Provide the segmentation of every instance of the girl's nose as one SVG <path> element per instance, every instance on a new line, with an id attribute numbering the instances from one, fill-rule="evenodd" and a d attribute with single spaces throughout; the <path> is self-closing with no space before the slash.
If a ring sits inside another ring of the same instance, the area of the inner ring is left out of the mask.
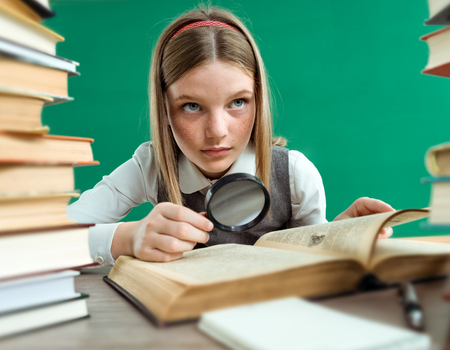
<path id="1" fill-rule="evenodd" d="M 226 115 L 225 111 L 213 111 L 210 115 L 208 119 L 208 124 L 206 127 L 206 136 L 209 138 L 221 139 L 226 136 L 227 136 L 228 132 L 228 128 Z"/>

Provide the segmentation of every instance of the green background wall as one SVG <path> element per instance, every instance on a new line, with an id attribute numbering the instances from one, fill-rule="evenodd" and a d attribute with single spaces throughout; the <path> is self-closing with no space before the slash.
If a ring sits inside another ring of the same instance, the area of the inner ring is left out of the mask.
<path id="1" fill-rule="evenodd" d="M 428 50 L 426 43 L 419 41 L 419 36 L 439 28 L 423 26 L 423 21 L 429 16 L 426 0 L 400 1 L 383 0 L 297 1 L 277 1 L 224 0 L 212 3 L 232 10 L 248 24 L 259 45 L 269 74 L 275 100 L 274 115 L 275 133 L 289 139 L 288 147 L 302 151 L 316 166 L 322 174 L 327 196 L 327 218 L 331 220 L 359 196 L 369 196 L 385 200 L 397 209 L 428 206 L 430 188 L 419 180 L 427 175 L 423 160 L 426 149 L 431 145 L 450 140 L 450 105 L 449 100 L 450 80 L 419 74 L 427 62 Z M 102 165 L 76 169 L 76 187 L 82 191 L 88 189 L 130 157 L 138 146 L 149 139 L 147 84 L 151 51 L 159 34 L 172 18 L 196 5 L 197 1 L 116 0 L 112 1 L 56 0 L 50 3 L 58 15 L 44 24 L 64 36 L 66 41 L 57 45 L 58 55 L 80 62 L 80 77 L 69 78 L 69 91 L 76 101 L 46 108 L 42 121 L 51 126 L 51 134 L 93 137 L 94 156 Z M 396 236 L 431 234 L 420 229 L 417 222 L 395 229 Z M 134 209 L 126 220 L 138 220 L 151 210 L 151 205 L 147 204 Z"/>

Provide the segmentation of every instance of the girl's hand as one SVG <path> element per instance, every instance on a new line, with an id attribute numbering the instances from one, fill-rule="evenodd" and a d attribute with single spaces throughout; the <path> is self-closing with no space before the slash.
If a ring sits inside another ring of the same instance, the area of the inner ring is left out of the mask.
<path id="1" fill-rule="evenodd" d="M 358 199 L 347 209 L 342 213 L 335 218 L 334 221 L 357 217 L 369 215 L 379 213 L 385 212 L 396 211 L 392 207 L 383 201 L 366 197 L 363 197 Z M 378 238 L 382 238 L 382 239 L 390 237 L 393 233 L 392 228 L 383 228 L 380 232 Z"/>
<path id="2" fill-rule="evenodd" d="M 123 223 L 117 227 L 113 240 L 111 248 L 111 254 L 115 260 L 121 255 L 125 255 L 134 256 L 144 261 L 165 262 L 176 260 L 182 257 L 183 252 L 192 250 L 197 243 L 206 243 L 209 239 L 209 235 L 207 231 L 211 231 L 214 226 L 204 215 L 195 212 L 191 209 L 166 202 L 157 204 L 149 214 L 143 219 L 139 221 Z"/>

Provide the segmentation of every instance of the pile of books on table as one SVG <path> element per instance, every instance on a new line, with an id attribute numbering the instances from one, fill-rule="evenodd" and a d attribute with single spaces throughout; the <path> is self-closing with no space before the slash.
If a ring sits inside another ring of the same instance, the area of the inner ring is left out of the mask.
<path id="1" fill-rule="evenodd" d="M 441 77 L 450 78 L 450 0 L 428 0 L 429 18 L 425 21 L 424 25 L 437 25 L 444 26 L 433 32 L 421 37 L 420 39 L 427 42 L 429 49 L 429 56 L 427 65 L 422 71 L 422 73 Z"/>
<path id="2" fill-rule="evenodd" d="M 423 182 L 431 184 L 430 216 L 428 222 L 421 224 L 424 228 L 441 231 L 450 231 L 450 142 L 431 147 L 426 154 L 425 161 L 426 167 L 431 177 L 423 179 Z"/>
<path id="3" fill-rule="evenodd" d="M 56 43 L 64 40 L 61 36 L 45 27 L 39 22 L 55 14 L 44 0 L 0 0 L 0 267 L 0 337 L 6 336 L 71 320 L 87 317 L 86 295 L 75 292 L 73 277 L 80 273 L 71 269 L 92 264 L 88 243 L 88 225 L 80 225 L 68 219 L 66 211 L 70 199 L 79 195 L 74 189 L 74 166 L 97 164 L 94 160 L 91 147 L 92 139 L 49 135 L 49 127 L 42 125 L 41 112 L 44 107 L 73 100 L 68 94 L 68 77 L 79 75 L 76 70 L 79 63 L 56 56 Z"/>
<path id="4" fill-rule="evenodd" d="M 427 152 L 425 158 L 425 165 L 431 177 L 423 179 L 423 182 L 431 184 L 430 216 L 428 222 L 422 223 L 422 227 L 433 230 L 442 231 L 450 231 L 450 142 L 431 147 Z M 446 78 L 450 78 L 450 0 L 428 0 L 429 18 L 425 21 L 424 25 L 441 25 L 440 29 L 422 37 L 421 39 L 427 42 L 429 49 L 429 55 L 428 62 L 422 73 Z M 439 240 L 443 241 L 441 237 Z"/>

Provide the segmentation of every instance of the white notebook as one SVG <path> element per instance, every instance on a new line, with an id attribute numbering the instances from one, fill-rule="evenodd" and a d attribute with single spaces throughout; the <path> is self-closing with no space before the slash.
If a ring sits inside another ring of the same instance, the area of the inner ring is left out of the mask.
<path id="1" fill-rule="evenodd" d="M 429 349 L 431 344 L 429 336 L 423 333 L 419 333 L 342 313 L 298 298 L 288 298 L 224 309 L 203 314 L 198 325 L 203 332 L 232 349 L 283 350 L 291 349 L 312 350 L 370 350 L 374 349 L 393 350 L 402 350 Z"/>

